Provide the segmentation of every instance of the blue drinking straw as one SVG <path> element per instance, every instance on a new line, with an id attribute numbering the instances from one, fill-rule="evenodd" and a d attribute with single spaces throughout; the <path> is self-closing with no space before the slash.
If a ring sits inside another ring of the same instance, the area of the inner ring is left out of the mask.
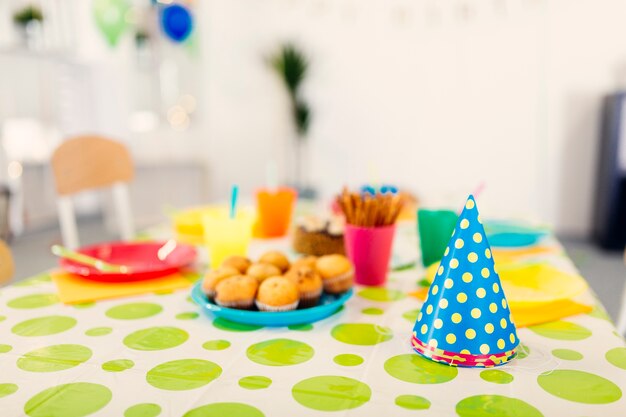
<path id="1" fill-rule="evenodd" d="M 394 194 L 394 195 L 398 193 L 398 189 L 396 186 L 392 185 L 383 185 L 380 189 L 380 193 L 383 194 Z"/>
<path id="2" fill-rule="evenodd" d="M 238 189 L 239 191 L 238 185 L 233 185 L 231 189 L 230 210 L 230 219 L 234 219 L 236 214 L 236 209 L 238 197 Z"/>
<path id="3" fill-rule="evenodd" d="M 362 195 L 368 194 L 372 196 L 375 196 L 377 192 L 376 193 L 376 189 L 373 186 L 369 185 L 364 185 L 366 186 L 362 186 L 360 191 Z"/>

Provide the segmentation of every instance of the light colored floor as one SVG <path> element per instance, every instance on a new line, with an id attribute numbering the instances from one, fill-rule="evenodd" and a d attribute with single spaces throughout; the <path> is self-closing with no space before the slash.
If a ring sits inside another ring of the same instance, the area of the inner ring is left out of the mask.
<path id="1" fill-rule="evenodd" d="M 606 252 L 599 249 L 586 240 L 566 237 L 561 237 L 561 241 L 564 245 L 568 254 L 597 294 L 611 316 L 615 318 L 619 311 L 621 295 L 623 286 L 626 281 L 626 268 L 623 262 L 622 254 L 618 252 Z M 56 258 L 50 254 L 49 249 L 51 245 L 61 242 L 60 233 L 57 227 L 23 236 L 14 240 L 11 244 L 15 259 L 16 267 L 15 281 L 27 278 L 46 270 L 56 264 Z M 81 243 L 86 244 L 116 239 L 116 235 L 106 230 L 100 219 L 92 219 L 81 222 L 79 226 Z"/>
<path id="2" fill-rule="evenodd" d="M 615 320 L 619 312 L 623 288 L 626 282 L 626 269 L 622 252 L 608 252 L 600 249 L 588 241 L 583 239 L 571 238 L 561 236 L 560 240 L 564 246 L 569 256 L 573 261 L 579 270 L 582 276 L 585 277 L 604 305 L 611 317 Z"/>
<path id="3" fill-rule="evenodd" d="M 13 254 L 16 267 L 16 271 L 14 277 L 14 281 L 18 281 L 35 275 L 49 269 L 57 264 L 57 258 L 51 254 L 50 249 L 52 245 L 62 243 L 60 231 L 57 226 L 48 229 L 26 234 L 14 239 L 10 244 Z M 90 219 L 79 222 L 79 237 L 81 245 L 85 245 L 105 241 L 117 240 L 115 233 L 107 231 L 100 219 Z"/>

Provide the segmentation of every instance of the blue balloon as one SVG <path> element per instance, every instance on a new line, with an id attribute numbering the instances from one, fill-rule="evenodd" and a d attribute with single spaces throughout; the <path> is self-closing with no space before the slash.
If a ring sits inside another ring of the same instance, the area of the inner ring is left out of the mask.
<path id="1" fill-rule="evenodd" d="M 161 26 L 164 33 L 174 42 L 182 42 L 188 38 L 192 31 L 193 25 L 193 19 L 189 10 L 183 6 L 178 4 L 174 4 L 164 7 L 161 11 Z"/>

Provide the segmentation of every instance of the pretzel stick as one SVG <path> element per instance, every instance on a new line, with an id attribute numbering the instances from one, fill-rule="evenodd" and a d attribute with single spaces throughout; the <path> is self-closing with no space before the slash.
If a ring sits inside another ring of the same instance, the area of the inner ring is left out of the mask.
<path id="1" fill-rule="evenodd" d="M 344 191 L 344 192 L 341 199 L 343 210 L 346 217 L 346 221 L 349 223 L 353 222 L 353 207 L 352 207 L 350 199 L 345 190 Z"/>
<path id="2" fill-rule="evenodd" d="M 375 199 L 374 198 L 372 207 L 373 205 L 371 216 L 371 224 L 370 224 L 373 228 L 377 226 L 378 219 L 378 215 L 380 208 L 380 199 Z"/>
<path id="3" fill-rule="evenodd" d="M 358 207 L 355 200 L 354 199 L 352 193 L 349 193 L 347 196 L 352 212 L 351 224 L 356 224 L 358 221 Z"/>
<path id="4" fill-rule="evenodd" d="M 365 220 L 362 225 L 369 228 L 371 220 L 370 217 L 372 213 L 372 203 L 373 201 L 371 197 L 367 196 L 365 198 L 365 217 L 364 215 Z"/>
<path id="5" fill-rule="evenodd" d="M 390 204 L 391 200 L 389 196 L 385 195 L 387 196 L 384 196 L 382 204 L 383 204 L 383 209 L 381 213 L 378 226 L 383 226 L 387 224 L 387 215 L 390 210 Z"/>
<path id="6" fill-rule="evenodd" d="M 366 204 L 364 200 L 360 197 L 358 197 L 360 212 L 359 226 L 363 227 L 364 225 L 365 227 L 366 219 Z"/>
<path id="7" fill-rule="evenodd" d="M 340 194 L 336 198 L 336 202 L 341 209 L 345 217 L 346 223 L 356 226 L 363 227 L 379 227 L 391 225 L 395 223 L 404 205 L 402 198 L 398 195 L 381 194 L 371 195 L 362 195 L 358 193 L 350 192 L 345 186 Z"/>
<path id="8" fill-rule="evenodd" d="M 362 212 L 361 208 L 360 199 L 356 198 L 354 194 L 351 194 L 353 203 L 355 208 L 355 214 L 354 225 L 359 226 L 360 224 Z"/>
<path id="9" fill-rule="evenodd" d="M 394 208 L 392 212 L 390 224 L 395 223 L 398 217 L 403 206 L 403 204 L 399 196 L 394 196 Z"/>

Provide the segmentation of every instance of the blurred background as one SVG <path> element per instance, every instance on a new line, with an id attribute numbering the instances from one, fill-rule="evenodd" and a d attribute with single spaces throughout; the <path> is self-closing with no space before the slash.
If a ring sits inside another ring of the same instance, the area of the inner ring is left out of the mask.
<path id="1" fill-rule="evenodd" d="M 131 149 L 136 171 L 130 194 L 135 223 L 139 229 L 164 221 L 169 210 L 225 199 L 233 182 L 248 196 L 274 171 L 281 182 L 295 184 L 307 195 L 327 200 L 345 184 L 389 181 L 413 192 L 424 205 L 459 206 L 468 192 L 481 188 L 480 205 L 485 216 L 529 219 L 550 225 L 564 241 L 570 254 L 614 316 L 624 276 L 622 253 L 626 236 L 626 195 L 621 173 L 626 171 L 626 146 L 621 146 L 621 90 L 626 84 L 626 39 L 617 32 L 626 13 L 626 2 L 618 0 L 400 0 L 3 0 L 0 4 L 0 138 L 3 146 L 0 169 L 4 200 L 3 233 L 12 239 L 19 279 L 52 266 L 47 247 L 59 238 L 55 189 L 49 163 L 52 151 L 66 138 L 79 134 L 97 134 L 121 140 Z M 114 232 L 99 222 L 112 223 L 109 195 L 92 191 L 76 197 L 83 243 L 115 237 Z M 279 63 L 306 64 L 295 91 L 285 87 L 285 70 Z"/>

